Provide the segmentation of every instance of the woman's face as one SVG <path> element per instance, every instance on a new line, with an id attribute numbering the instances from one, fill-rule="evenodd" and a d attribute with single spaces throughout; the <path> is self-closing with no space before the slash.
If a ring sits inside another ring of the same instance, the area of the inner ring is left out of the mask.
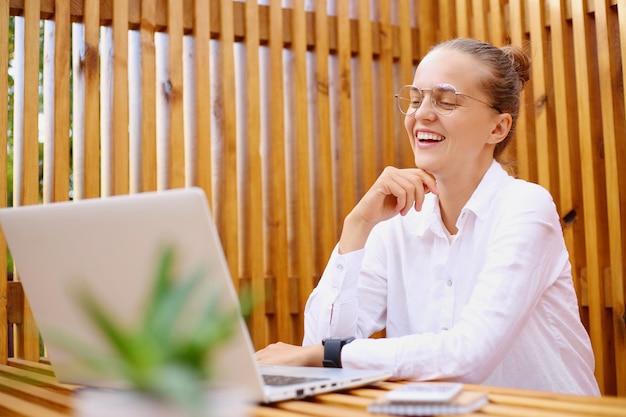
<path id="1" fill-rule="evenodd" d="M 405 117 L 405 125 L 414 153 L 416 166 L 432 173 L 439 179 L 470 174 L 472 169 L 484 172 L 492 162 L 494 145 L 505 137 L 493 134 L 502 115 L 489 105 L 461 95 L 457 95 L 457 105 L 450 114 L 443 115 L 436 112 L 431 103 L 431 91 L 425 91 L 422 104 L 414 113 Z M 428 90 L 439 84 L 448 84 L 456 87 L 457 91 L 487 103 L 491 102 L 488 96 L 480 87 L 480 80 L 487 75 L 486 70 L 481 63 L 467 54 L 451 49 L 444 48 L 432 51 L 420 62 L 415 74 L 413 86 Z"/>

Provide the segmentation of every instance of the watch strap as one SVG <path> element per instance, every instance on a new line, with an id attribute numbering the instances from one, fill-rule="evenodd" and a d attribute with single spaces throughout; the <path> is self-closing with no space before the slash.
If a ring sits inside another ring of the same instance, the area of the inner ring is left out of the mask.
<path id="1" fill-rule="evenodd" d="M 344 345 L 351 342 L 356 338 L 351 337 L 349 338 L 334 338 L 324 339 L 322 343 L 324 347 L 324 353 L 323 366 L 331 368 L 342 368 L 341 355 L 341 351 Z"/>

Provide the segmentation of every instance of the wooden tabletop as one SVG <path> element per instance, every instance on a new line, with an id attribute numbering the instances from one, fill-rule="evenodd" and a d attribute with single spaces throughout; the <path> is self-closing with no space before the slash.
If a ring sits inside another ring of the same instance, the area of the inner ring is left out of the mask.
<path id="1" fill-rule="evenodd" d="M 8 365 L 0 365 L 0 416 L 55 417 L 72 415 L 73 392 L 79 387 L 72 385 L 62 384 L 57 381 L 49 363 L 36 363 L 11 358 Z M 480 386 L 474 385 L 465 385 L 464 389 L 471 391 L 484 391 L 488 393 L 489 403 L 470 416 L 562 417 L 571 416 L 587 417 L 612 416 L 626 417 L 626 397 L 604 397 L 599 398 L 564 395 L 542 392 Z M 387 390 L 399 387 L 401 383 L 382 382 L 367 387 L 329 394 L 322 394 L 306 400 L 285 401 L 270 405 L 261 405 L 253 407 L 250 411 L 250 417 L 299 417 L 308 416 L 331 417 L 351 417 L 384 416 L 367 413 L 366 409 L 368 404 Z"/>

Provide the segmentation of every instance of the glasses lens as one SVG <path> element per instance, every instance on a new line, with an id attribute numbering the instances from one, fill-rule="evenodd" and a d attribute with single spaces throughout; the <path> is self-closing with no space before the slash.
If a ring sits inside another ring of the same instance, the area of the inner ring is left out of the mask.
<path id="1" fill-rule="evenodd" d="M 456 108 L 457 104 L 457 93 L 455 88 L 451 86 L 442 85 L 444 86 L 435 86 L 431 91 L 433 106 L 439 114 L 448 114 Z"/>
<path id="2" fill-rule="evenodd" d="M 423 100 L 423 93 L 418 88 L 411 86 L 404 86 L 396 96 L 399 109 L 403 114 L 411 114 L 415 112 L 420 106 Z"/>

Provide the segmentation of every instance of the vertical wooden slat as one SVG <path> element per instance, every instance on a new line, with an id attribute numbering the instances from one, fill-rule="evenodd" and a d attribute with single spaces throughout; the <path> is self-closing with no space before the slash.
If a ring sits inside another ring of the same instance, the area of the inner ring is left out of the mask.
<path id="1" fill-rule="evenodd" d="M 491 43 L 497 46 L 503 45 L 505 40 L 505 30 L 504 26 L 500 0 L 489 0 L 489 26 L 490 28 L 489 39 Z"/>
<path id="2" fill-rule="evenodd" d="M 215 218 L 224 250 L 232 277 L 238 277 L 238 252 L 237 185 L 237 163 L 236 128 L 235 115 L 236 111 L 235 102 L 235 75 L 233 46 L 234 42 L 233 19 L 233 3 L 228 2 L 221 2 L 220 21 L 219 25 L 221 34 L 220 40 L 221 46 L 220 56 L 221 62 L 221 83 L 220 90 L 217 96 L 222 98 L 215 105 L 221 104 L 219 115 L 220 119 L 216 122 L 221 124 L 221 150 L 216 162 L 218 175 L 213 197 Z M 234 279 L 234 284 L 238 290 L 238 280 Z"/>
<path id="3" fill-rule="evenodd" d="M 85 83 L 84 88 L 84 178 L 84 186 L 81 197 L 92 198 L 100 195 L 100 168 L 101 164 L 100 159 L 100 90 L 99 79 L 100 73 L 99 36 L 100 28 L 99 23 L 100 19 L 99 0 L 85 0 L 84 4 L 85 12 L 83 21 L 84 29 L 84 56 L 82 60 L 82 66 Z"/>
<path id="4" fill-rule="evenodd" d="M 613 312 L 614 318 L 622 329 L 626 326 L 626 277 L 621 277 L 621 284 L 614 285 L 613 292 L 614 297 L 613 302 Z M 626 61 L 626 0 L 617 0 L 618 27 L 620 28 L 619 36 L 620 54 L 622 67 Z M 623 368 L 623 358 L 620 358 L 620 363 L 616 365 L 617 384 L 617 395 L 626 396 L 626 372 Z M 623 149 L 621 147 L 617 157 L 621 161 L 620 172 L 620 189 L 619 196 L 623 199 L 626 194 L 624 190 L 625 176 L 623 162 L 625 158 Z M 626 205 L 622 204 L 620 216 L 622 228 L 626 214 Z M 626 330 L 623 330 L 616 344 L 623 344 Z M 626 245 L 622 244 L 622 253 L 621 257 L 622 261 L 626 256 Z M 626 85 L 626 71 L 622 71 L 622 85 Z M 626 108 L 626 93 L 622 90 L 623 107 Z M 623 130 L 618 137 L 623 138 Z M 621 351 L 616 348 L 616 356 Z M 620 116 L 626 118 L 626 113 Z M 620 143 L 625 143 L 622 139 Z M 624 348 L 620 349 L 623 353 Z"/>
<path id="5" fill-rule="evenodd" d="M 373 95 L 375 87 L 373 76 L 373 55 L 371 11 L 369 2 L 361 1 L 358 6 L 359 20 L 358 46 L 359 44 L 359 62 L 361 78 L 361 82 L 357 89 L 359 98 L 357 102 L 360 107 L 357 111 L 360 115 L 360 125 L 361 129 L 360 133 L 363 156 L 362 182 L 365 190 L 375 181 L 376 167 L 376 147 L 374 119 L 374 99 Z"/>
<path id="6" fill-rule="evenodd" d="M 418 6 L 420 11 L 416 10 L 417 24 L 419 31 L 419 53 L 420 57 L 423 57 L 437 41 L 436 25 L 437 21 L 434 16 L 436 2 L 428 1 L 426 2 L 420 2 Z M 387 0 L 381 4 L 381 8 L 390 9 L 391 5 Z M 409 83 L 410 82 L 406 82 L 402 85 Z"/>
<path id="7" fill-rule="evenodd" d="M 307 27 L 305 15 L 304 0 L 294 0 L 293 6 L 292 27 L 293 38 L 292 45 L 294 59 L 292 68 L 295 75 L 295 119 L 296 127 L 295 132 L 296 160 L 295 169 L 291 174 L 297 176 L 296 182 L 292 180 L 297 190 L 297 208 L 294 233 L 296 237 L 298 250 L 293 255 L 296 259 L 299 282 L 299 290 L 298 319 L 295 332 L 299 337 L 293 339 L 295 343 L 302 341 L 304 319 L 303 312 L 304 306 L 309 295 L 313 288 L 312 235 L 312 228 L 310 190 L 311 185 L 309 173 L 310 165 L 308 113 L 307 70 L 306 54 L 307 50 L 306 39 Z"/>
<path id="8" fill-rule="evenodd" d="M 195 39 L 196 75 L 195 81 L 196 93 L 196 115 L 195 119 L 197 136 L 196 169 L 196 175 L 197 185 L 204 189 L 208 197 L 212 195 L 211 128 L 211 111 L 210 64 L 209 43 L 211 32 L 211 10 L 209 0 L 194 0 L 194 27 L 193 32 Z"/>
<path id="9" fill-rule="evenodd" d="M 54 69 L 54 144 L 54 182 L 53 201 L 64 201 L 69 199 L 70 185 L 69 177 L 70 171 L 70 122 L 69 118 L 70 108 L 70 12 L 69 2 L 62 0 L 55 0 L 55 20 Z"/>
<path id="10" fill-rule="evenodd" d="M 487 4 L 486 2 L 490 0 L 472 0 L 472 37 L 484 41 L 489 41 L 489 30 L 486 17 Z"/>
<path id="11" fill-rule="evenodd" d="M 573 168 L 578 161 L 575 118 L 571 117 L 576 111 L 576 102 L 572 89 L 573 85 L 567 82 L 571 77 L 553 76 L 555 114 L 562 117 L 555 117 L 559 175 L 559 195 L 555 197 L 562 218 L 574 208 L 574 194 L 579 201 L 580 196 L 576 189 L 581 180 L 577 170 Z M 550 0 L 548 5 L 549 11 L 549 23 L 551 34 L 551 41 L 553 69 L 554 74 L 569 74 L 573 72 L 570 64 L 573 60 L 571 49 L 571 36 L 565 31 L 565 6 L 560 0 Z M 575 287 L 579 300 L 581 297 L 581 285 L 578 270 L 577 249 L 575 229 L 571 224 L 566 224 L 563 231 L 565 240 L 570 256 Z"/>
<path id="12" fill-rule="evenodd" d="M 156 0 L 142 0 L 141 7 L 141 21 L 139 30 L 141 39 L 141 106 L 142 110 L 141 125 L 141 191 L 153 191 L 157 189 L 156 123 L 156 72 L 155 31 Z"/>
<path id="13" fill-rule="evenodd" d="M 340 198 L 340 206 L 339 213 L 342 218 L 346 216 L 354 206 L 356 197 L 355 186 L 354 144 L 353 142 L 351 90 L 352 86 L 351 55 L 349 7 L 349 2 L 340 0 L 337 4 L 337 35 L 338 47 L 337 53 L 338 57 L 339 73 L 337 77 L 339 98 L 338 102 L 340 155 L 342 155 L 341 162 L 341 174 L 337 179 L 341 182 L 337 185 L 341 189 Z"/>
<path id="14" fill-rule="evenodd" d="M 8 359 L 8 353 L 9 349 L 8 340 L 7 293 L 7 248 L 6 239 L 0 229 L 0 272 L 0 315 L 0 364 L 6 364 Z M 8 167 L 7 147 L 8 143 L 7 137 L 8 127 L 8 65 L 0 65 L 0 167 Z M 9 2 L 3 2 L 0 6 L 0 62 L 8 62 L 9 54 L 9 26 L 10 22 L 9 11 Z M 6 207 L 7 203 L 7 169 L 0 169 L 0 207 Z"/>
<path id="15" fill-rule="evenodd" d="M 270 225 L 268 237 L 269 243 L 268 248 L 270 256 L 269 274 L 275 278 L 275 286 L 273 298 L 276 308 L 276 324 L 277 333 L 282 340 L 291 341 L 293 337 L 293 331 L 290 321 L 288 305 L 285 301 L 289 299 L 288 265 L 286 256 L 278 256 L 280 248 L 287 248 L 287 228 L 286 195 L 284 125 L 283 107 L 284 103 L 283 70 L 283 23 L 281 3 L 279 0 L 272 0 L 270 4 L 269 17 L 269 39 L 270 79 L 269 84 L 272 97 L 270 103 L 272 119 L 270 129 L 271 134 L 269 138 L 271 167 L 270 171 L 271 200 L 269 209 Z"/>
<path id="16" fill-rule="evenodd" d="M 129 108 L 128 99 L 128 23 L 129 7 L 128 0 L 116 0 L 112 3 L 113 11 L 113 97 L 112 102 L 113 106 L 112 153 L 113 158 L 112 185 L 112 194 L 126 194 L 129 190 L 129 144 L 128 125 L 129 117 L 128 112 Z"/>
<path id="17" fill-rule="evenodd" d="M 386 102 L 389 107 L 393 109 L 398 133 L 394 134 L 396 138 L 396 165 L 402 168 L 415 166 L 414 157 L 410 142 L 407 138 L 404 126 L 404 116 L 396 110 L 396 105 L 393 101 L 393 94 L 403 85 L 412 83 L 414 72 L 414 68 L 412 52 L 414 44 L 411 33 L 410 8 L 409 0 L 400 0 L 399 5 L 399 10 L 398 23 L 400 27 L 399 35 L 400 51 L 400 73 L 401 81 L 393 91 L 386 92 L 384 96 L 388 98 Z"/>
<path id="18" fill-rule="evenodd" d="M 43 21 L 43 60 L 42 65 L 43 69 L 42 73 L 43 89 L 43 122 L 41 128 L 41 135 L 43 138 L 43 170 L 42 200 L 45 205 L 53 201 L 54 185 L 55 175 L 54 177 L 55 163 L 54 157 L 55 151 L 55 136 L 54 138 L 55 113 L 55 26 L 54 22 L 50 20 Z"/>
<path id="19" fill-rule="evenodd" d="M 14 205 L 24 205 L 37 204 L 39 200 L 39 125 L 38 121 L 39 109 L 39 64 L 40 2 L 36 0 L 26 0 L 24 6 L 24 41 L 23 128 L 23 163 L 21 175 L 23 179 L 21 186 L 21 200 L 14 201 Z M 16 356 L 29 360 L 39 360 L 39 334 L 28 302 L 24 299 L 23 320 L 21 324 L 17 325 L 16 340 Z"/>
<path id="20" fill-rule="evenodd" d="M 457 17 L 456 11 L 455 4 L 454 0 L 439 0 L 439 12 L 440 32 L 440 36 L 439 40 L 443 41 L 451 39 L 455 37 L 456 29 L 457 29 L 455 25 Z"/>
<path id="21" fill-rule="evenodd" d="M 316 263 L 320 272 L 325 264 L 326 260 L 335 244 L 339 221 L 334 211 L 333 199 L 327 196 L 334 195 L 333 170 L 333 161 L 331 147 L 330 115 L 329 80 L 329 35 L 328 20 L 326 16 L 327 0 L 320 0 L 315 2 L 315 37 L 316 73 L 315 71 L 317 108 L 316 117 L 316 131 L 317 135 L 319 163 L 318 168 L 319 175 L 315 185 L 315 200 L 319 202 L 316 219 L 317 229 L 320 233 L 317 239 L 318 243 L 316 254 Z"/>
<path id="22" fill-rule="evenodd" d="M 254 303 L 250 325 L 251 334 L 256 348 L 262 348 L 269 343 L 267 328 L 267 321 L 264 300 L 266 296 L 265 292 L 264 247 L 265 241 L 264 237 L 263 182 L 263 173 L 261 149 L 260 92 L 259 57 L 260 30 L 259 23 L 259 6 L 255 0 L 247 0 L 245 9 L 246 35 L 245 39 L 247 68 L 246 73 L 247 88 L 246 129 L 248 157 L 247 202 L 241 202 L 254 209 L 245 211 L 243 215 L 247 217 L 249 227 L 245 228 L 242 234 L 242 244 L 246 246 L 245 257 L 248 261 L 249 274 L 251 279 L 251 290 Z"/>
<path id="23" fill-rule="evenodd" d="M 599 188 L 599 173 L 596 167 L 597 149 L 594 143 L 594 132 L 591 107 L 592 85 L 589 56 L 592 55 L 589 39 L 590 29 L 584 0 L 572 0 L 572 21 L 574 37 L 574 44 L 578 113 L 578 129 L 580 137 L 580 146 L 583 195 L 584 225 L 586 248 L 586 265 L 588 284 L 590 327 L 589 332 L 594 349 L 595 361 L 595 374 L 601 391 L 604 391 L 608 382 L 605 377 L 606 373 L 607 349 L 603 342 L 604 334 L 607 329 L 604 320 L 604 301 L 602 275 L 602 268 L 599 257 L 601 247 L 598 223 L 599 210 L 598 205 L 601 196 Z"/>
<path id="24" fill-rule="evenodd" d="M 380 173 L 386 165 L 395 165 L 395 141 L 390 140 L 394 137 L 394 121 L 399 119 L 398 113 L 393 100 L 394 89 L 393 76 L 393 31 L 391 19 L 391 4 L 389 0 L 381 0 L 379 3 L 379 12 L 378 17 L 380 24 L 381 37 L 380 41 L 379 72 L 378 76 L 380 101 L 376 107 L 381 110 L 379 118 L 381 127 L 379 136 L 381 155 L 377 168 Z M 412 77 L 407 80 L 401 80 L 400 85 L 411 84 L 413 80 Z M 422 48 L 422 43 L 420 40 L 420 48 Z M 419 51 L 422 53 L 423 49 Z"/>
<path id="25" fill-rule="evenodd" d="M 169 147 L 168 145 L 169 159 L 168 163 L 169 171 L 168 188 L 180 188 L 185 186 L 185 163 L 184 152 L 185 148 L 184 137 L 183 100 L 183 71 L 182 67 L 183 49 L 182 41 L 183 33 L 183 5 L 181 0 L 168 0 L 168 26 L 167 33 L 169 37 L 169 74 L 167 94 L 167 98 L 170 109 L 170 116 Z"/>
<path id="26" fill-rule="evenodd" d="M 624 116 L 621 117 L 621 123 L 617 122 L 618 118 L 615 105 L 617 92 L 622 84 L 614 75 L 620 72 L 617 67 L 620 62 L 616 52 L 613 48 L 612 34 L 608 15 L 610 11 L 605 0 L 595 0 L 595 22 L 596 26 L 600 88 L 602 123 L 602 131 L 606 185 L 606 209 L 608 213 L 608 243 L 610 255 L 610 284 L 611 292 L 609 300 L 613 309 L 613 332 L 611 336 L 606 327 L 604 340 L 613 340 L 615 355 L 615 368 L 612 373 L 607 369 L 607 379 L 614 380 L 616 375 L 622 375 L 615 392 L 610 387 L 605 387 L 607 393 L 615 394 L 619 393 L 626 394 L 626 361 L 626 327 L 624 321 L 624 287 L 623 278 L 624 274 L 623 251 L 623 224 L 620 211 L 620 184 L 618 160 L 619 155 L 624 156 L 625 147 L 624 143 L 616 137 L 617 132 L 624 134 Z"/>
<path id="27" fill-rule="evenodd" d="M 548 124 L 549 112 L 548 98 L 546 90 L 546 85 L 549 74 L 546 74 L 546 63 L 543 59 L 546 55 L 546 37 L 544 20 L 544 5 L 538 2 L 530 2 L 529 7 L 530 37 L 533 60 L 532 65 L 532 87 L 534 106 L 535 129 L 537 153 L 538 183 L 554 193 L 553 181 L 555 180 L 551 174 L 551 167 L 556 166 L 551 161 L 551 155 L 555 154 L 553 143 L 554 137 L 550 133 Z"/>
<path id="28" fill-rule="evenodd" d="M 457 32 L 458 37 L 470 37 L 470 24 L 469 22 L 470 18 L 470 14 L 467 0 L 456 0 Z"/>
<path id="29" fill-rule="evenodd" d="M 515 148 L 516 172 L 519 177 L 527 180 L 531 180 L 530 167 L 530 160 L 532 156 L 529 146 L 531 139 L 529 136 L 531 124 L 529 119 L 534 116 L 534 112 L 527 112 L 527 109 L 532 108 L 532 92 L 530 87 L 532 84 L 532 80 L 526 86 L 522 94 L 522 99 L 515 134 Z M 525 48 L 525 10 L 522 0 L 509 0 L 510 29 L 511 43 L 521 48 Z"/>

